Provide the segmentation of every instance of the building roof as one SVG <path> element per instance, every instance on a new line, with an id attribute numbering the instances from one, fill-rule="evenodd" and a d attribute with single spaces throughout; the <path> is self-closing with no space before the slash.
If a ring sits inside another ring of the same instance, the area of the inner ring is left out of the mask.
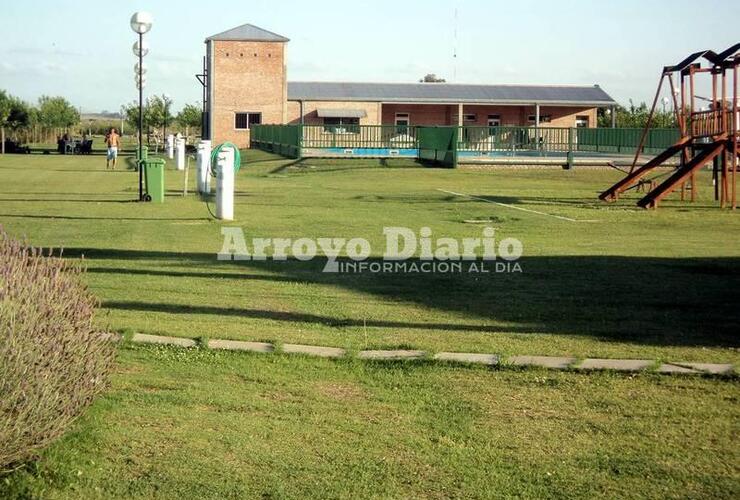
<path id="1" fill-rule="evenodd" d="M 607 106 L 617 104 L 607 93 L 598 86 L 490 85 L 447 84 L 441 83 L 366 83 L 344 82 L 288 82 L 288 99 L 295 101 L 299 100 L 316 101 L 362 101 L 379 102 L 434 103 L 531 104 Z"/>
<path id="2" fill-rule="evenodd" d="M 272 42 L 288 42 L 290 39 L 250 24 L 244 24 L 242 25 L 206 38 L 205 42 L 212 41 L 249 41 Z"/>

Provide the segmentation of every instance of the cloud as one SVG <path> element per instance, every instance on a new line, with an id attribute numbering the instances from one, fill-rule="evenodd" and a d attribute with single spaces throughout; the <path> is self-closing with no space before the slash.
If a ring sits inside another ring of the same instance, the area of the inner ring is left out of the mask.
<path id="1" fill-rule="evenodd" d="M 47 60 L 41 60 L 33 63 L 21 65 L 6 61 L 0 61 L 0 73 L 5 75 L 12 76 L 37 77 L 46 77 L 58 75 L 64 73 L 68 73 L 68 67 L 53 61 Z"/>
<path id="2" fill-rule="evenodd" d="M 9 62 L 5 61 L 0 61 L 0 74 L 13 74 L 16 70 L 16 66 Z"/>
<path id="3" fill-rule="evenodd" d="M 5 53 L 9 55 L 32 55 L 34 56 L 43 55 L 50 56 L 48 55 L 70 57 L 87 57 L 91 55 L 91 51 L 80 51 L 57 48 L 53 43 L 51 47 L 12 47 L 0 51 L 0 53 Z"/>

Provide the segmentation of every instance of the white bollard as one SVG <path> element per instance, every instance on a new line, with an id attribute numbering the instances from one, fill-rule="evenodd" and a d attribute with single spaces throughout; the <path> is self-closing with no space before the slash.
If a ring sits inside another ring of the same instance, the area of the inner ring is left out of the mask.
<path id="1" fill-rule="evenodd" d="M 177 170 L 182 171 L 185 169 L 185 139 L 176 139 L 175 150 L 176 148 L 176 166 Z"/>
<path id="2" fill-rule="evenodd" d="M 168 158 L 170 159 L 174 159 L 174 135 L 170 134 L 166 137 L 166 153 Z"/>
<path id="3" fill-rule="evenodd" d="M 218 154 L 216 170 L 217 174 L 216 199 L 216 217 L 223 220 L 233 220 L 234 216 L 234 185 L 235 181 L 234 166 L 234 150 L 230 147 L 223 147 Z"/>
<path id="4" fill-rule="evenodd" d="M 211 148 L 211 140 L 201 140 L 198 145 L 197 150 L 197 189 L 200 194 L 205 194 L 210 192 L 210 179 L 211 175 L 210 170 Z"/>

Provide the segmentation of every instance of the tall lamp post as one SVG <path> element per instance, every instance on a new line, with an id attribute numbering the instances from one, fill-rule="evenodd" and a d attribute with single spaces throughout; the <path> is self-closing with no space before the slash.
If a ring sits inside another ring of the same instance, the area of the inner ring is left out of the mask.
<path id="1" fill-rule="evenodd" d="M 148 45 L 144 41 L 143 35 L 150 31 L 153 23 L 153 18 L 151 14 L 146 12 L 135 12 L 130 19 L 130 25 L 133 31 L 138 34 L 138 41 L 134 44 L 133 49 L 134 54 L 138 59 L 138 63 L 134 66 L 136 86 L 139 92 L 139 119 L 138 148 L 137 157 L 139 165 L 139 200 L 144 200 L 143 185 L 143 91 L 145 84 L 145 76 L 146 69 L 143 63 L 143 58 L 149 51 Z"/>
<path id="2" fill-rule="evenodd" d="M 164 111 L 163 124 L 163 140 L 165 140 L 167 132 L 167 128 L 169 115 L 169 109 L 172 102 L 172 98 L 166 93 L 162 95 Z"/>

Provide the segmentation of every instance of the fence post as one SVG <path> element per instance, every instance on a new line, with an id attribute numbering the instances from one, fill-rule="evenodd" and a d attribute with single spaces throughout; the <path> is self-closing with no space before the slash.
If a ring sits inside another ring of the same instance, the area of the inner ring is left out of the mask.
<path id="1" fill-rule="evenodd" d="M 596 138 L 595 142 L 596 144 L 595 151 L 598 152 L 599 152 L 599 147 L 601 132 L 601 130 L 605 130 L 606 129 L 602 129 L 596 128 Z"/>
<path id="2" fill-rule="evenodd" d="M 304 126 L 302 123 L 298 125 L 298 134 L 299 132 L 298 141 L 298 149 L 297 154 L 299 160 L 303 157 L 303 152 L 304 130 Z"/>
<path id="3" fill-rule="evenodd" d="M 572 169 L 574 164 L 573 141 L 573 134 L 574 130 L 572 127 L 568 129 L 568 141 L 567 164 L 567 169 Z"/>

